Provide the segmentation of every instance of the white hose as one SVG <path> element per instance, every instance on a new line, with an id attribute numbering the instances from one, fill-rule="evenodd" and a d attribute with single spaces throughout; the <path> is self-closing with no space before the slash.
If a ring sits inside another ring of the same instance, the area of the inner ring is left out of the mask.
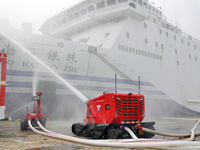
<path id="1" fill-rule="evenodd" d="M 104 140 L 97 140 L 100 142 L 133 142 L 133 139 L 106 139 Z M 38 119 L 37 122 L 37 123 L 42 130 L 48 133 L 57 134 L 57 135 L 61 135 L 64 136 L 62 134 L 56 133 L 48 130 L 43 127 L 39 121 Z M 137 141 L 146 141 L 144 142 L 151 141 L 155 141 L 153 142 L 158 141 L 167 141 L 169 140 L 155 139 L 137 139 Z M 130 129 L 128 132 L 132 132 Z"/>
<path id="2" fill-rule="evenodd" d="M 196 120 L 198 122 L 193 129 L 192 129 L 190 134 L 179 134 L 165 133 L 160 132 L 149 129 L 146 128 L 139 125 L 136 125 L 137 130 L 138 129 L 146 132 L 155 134 L 163 136 L 172 137 L 184 137 L 182 138 L 186 137 L 190 137 L 190 138 L 186 140 L 193 141 L 196 134 L 196 136 L 199 135 L 200 135 L 200 133 L 195 134 L 194 130 L 196 129 L 200 122 L 200 121 Z"/>
<path id="3" fill-rule="evenodd" d="M 29 119 L 28 122 L 29 126 L 33 132 L 43 135 L 51 137 L 65 140 L 77 143 L 89 145 L 98 146 L 102 146 L 119 147 L 133 147 L 131 148 L 138 147 L 161 147 L 176 146 L 174 147 L 181 146 L 200 146 L 200 142 L 181 141 L 177 141 L 153 142 L 138 142 L 134 141 L 130 142 L 105 142 L 96 140 L 92 140 L 82 139 L 65 135 L 51 133 L 47 133 L 39 131 L 32 127 L 31 122 Z"/>
<path id="4" fill-rule="evenodd" d="M 187 141 L 194 141 L 195 136 L 195 132 L 194 131 L 200 123 L 199 119 L 198 121 L 197 119 L 197 123 L 191 131 L 191 136 L 188 140 L 187 138 Z"/>
<path id="5" fill-rule="evenodd" d="M 126 130 L 130 135 L 133 139 L 138 140 L 138 139 L 135 135 L 129 128 L 125 126 L 121 126 L 120 128 Z"/>

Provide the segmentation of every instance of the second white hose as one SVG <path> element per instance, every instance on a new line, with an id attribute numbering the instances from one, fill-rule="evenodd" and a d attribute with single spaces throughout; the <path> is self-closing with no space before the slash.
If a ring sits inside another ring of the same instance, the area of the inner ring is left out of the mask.
<path id="1" fill-rule="evenodd" d="M 105 142 L 96 140 L 92 140 L 82 139 L 65 135 L 55 134 L 51 133 L 47 133 L 39 131 L 32 127 L 31 122 L 29 119 L 28 122 L 29 126 L 33 132 L 43 135 L 55 138 L 66 140 L 72 142 L 89 145 L 98 146 L 103 146 L 120 147 L 133 147 L 131 148 L 138 147 L 159 147 L 178 146 L 200 146 L 200 142 L 181 141 L 177 141 L 153 142 L 134 142 L 115 142 Z"/>

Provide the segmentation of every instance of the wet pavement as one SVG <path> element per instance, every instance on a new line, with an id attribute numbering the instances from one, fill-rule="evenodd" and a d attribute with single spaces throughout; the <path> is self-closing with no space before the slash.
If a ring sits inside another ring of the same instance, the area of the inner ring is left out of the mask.
<path id="1" fill-rule="evenodd" d="M 44 136 L 37 134 L 30 130 L 26 131 L 20 131 L 20 122 L 12 122 L 0 121 L 0 150 L 11 149 L 16 150 L 67 150 L 122 150 L 151 150 L 156 148 L 123 148 L 103 147 L 83 145 L 62 140 Z M 197 118 L 182 118 L 184 117 L 178 118 L 162 118 L 155 120 L 155 118 L 150 118 L 146 117 L 149 118 L 143 121 L 154 121 L 156 122 L 155 127 L 156 131 L 158 131 L 168 133 L 175 133 L 180 134 L 190 133 L 190 130 L 194 127 L 196 123 L 195 119 L 199 119 Z M 54 132 L 66 135 L 73 136 L 74 136 L 71 131 L 71 125 L 77 121 L 61 120 L 58 121 L 47 121 L 46 126 L 47 129 Z M 178 138 L 170 138 L 157 135 L 153 138 L 156 139 L 161 139 L 178 140 Z M 185 147 L 185 149 L 200 149 L 200 145 L 199 147 Z M 200 132 L 200 126 L 194 131 L 196 132 Z M 200 141 L 200 137 L 196 137 L 194 141 Z M 183 147 L 181 148 L 173 148 L 171 147 L 170 149 L 184 149 Z M 170 148 L 157 148 L 160 149 L 168 149 Z M 38 128 L 36 127 L 36 129 L 40 129 Z"/>

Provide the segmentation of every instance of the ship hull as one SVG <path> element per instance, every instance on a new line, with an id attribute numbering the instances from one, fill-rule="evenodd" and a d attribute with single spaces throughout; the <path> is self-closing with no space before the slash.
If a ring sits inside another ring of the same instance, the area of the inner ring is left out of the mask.
<path id="1" fill-rule="evenodd" d="M 12 117 L 20 116 L 18 112 L 27 111 L 27 106 L 31 105 L 31 98 L 38 90 L 44 92 L 42 104 L 45 106 L 45 113 L 59 117 L 70 117 L 75 118 L 74 110 L 83 112 L 85 114 L 86 107 L 85 102 L 90 99 L 99 95 L 104 91 L 115 92 L 115 73 L 117 76 L 117 91 L 131 93 L 141 93 L 145 95 L 146 99 L 146 115 L 171 115 L 199 115 L 200 101 L 200 79 L 199 75 L 200 69 L 200 64 L 198 59 L 200 46 L 198 42 L 183 35 L 180 29 L 162 19 L 161 11 L 159 10 L 157 14 L 152 13 L 153 7 L 145 0 L 141 4 L 127 0 L 123 1 L 116 1 L 110 5 L 102 5 L 100 8 L 92 7 L 93 9 L 86 14 L 62 23 L 59 19 L 65 17 L 65 13 L 61 13 L 45 22 L 41 29 L 44 35 L 37 35 L 20 30 L 13 29 L 11 26 L 0 25 L 0 51 L 8 54 L 7 64 L 6 93 L 5 103 L 7 108 L 6 115 Z M 76 10 L 81 10 L 83 6 L 89 8 L 89 3 L 84 1 L 69 12 L 77 14 Z M 140 91 L 138 91 L 138 79 L 139 75 L 141 80 L 140 85 Z M 101 5 L 97 1 L 96 6 Z M 58 112 L 62 109 L 62 113 Z"/>

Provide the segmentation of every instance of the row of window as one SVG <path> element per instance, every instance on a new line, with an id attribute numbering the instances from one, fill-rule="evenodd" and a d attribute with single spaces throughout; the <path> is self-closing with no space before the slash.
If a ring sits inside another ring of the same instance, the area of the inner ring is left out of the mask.
<path id="1" fill-rule="evenodd" d="M 175 54 L 178 54 L 177 49 L 175 49 Z M 189 54 L 189 59 L 191 59 L 191 54 Z M 195 61 L 197 61 L 197 57 L 195 55 Z"/>
<path id="2" fill-rule="evenodd" d="M 155 15 L 155 12 L 157 16 L 158 14 L 161 18 L 162 15 L 162 12 L 156 8 L 152 7 L 154 6 L 149 5 L 149 7 L 148 7 L 150 12 L 154 13 Z"/>
<path id="3" fill-rule="evenodd" d="M 191 59 L 191 54 L 189 54 L 189 59 Z M 195 61 L 197 61 L 197 57 L 195 57 Z"/>
<path id="4" fill-rule="evenodd" d="M 118 48 L 118 50 L 120 50 L 128 52 L 137 54 L 148 57 L 160 60 L 162 60 L 162 56 L 157 54 L 152 53 L 145 51 L 137 49 L 132 48 L 127 46 L 121 45 L 119 43 Z"/>
<path id="5" fill-rule="evenodd" d="M 189 54 L 189 58 L 191 59 L 191 54 Z M 195 57 L 195 61 L 197 61 L 197 57 Z M 179 65 L 179 61 L 177 61 L 177 65 Z"/>
<path id="6" fill-rule="evenodd" d="M 86 14 L 95 10 L 95 6 L 93 5 L 92 5 L 88 6 L 88 7 L 76 12 L 73 14 L 69 15 L 69 16 L 62 19 L 56 22 L 51 24 L 51 28 L 56 28 L 56 27 L 66 23 Z M 100 9 L 106 7 L 106 5 L 109 6 L 116 5 L 118 1 L 118 3 L 123 3 L 129 1 L 127 0 L 108 0 L 104 1 L 106 0 L 96 3 L 96 9 Z M 143 0 L 131 0 L 134 2 L 139 4 L 140 5 L 145 7 L 146 9 L 147 7 L 147 3 L 142 1 Z M 151 9 L 151 7 L 149 4 L 149 9 Z M 130 7 L 131 5 L 132 4 L 134 3 L 130 3 Z M 155 9 L 152 7 L 154 12 Z M 155 11 L 158 13 L 158 10 Z M 135 4 L 134 7 L 135 9 Z M 161 12 L 160 13 L 161 15 Z"/>
<path id="7" fill-rule="evenodd" d="M 159 29 L 159 34 L 161 34 L 162 35 L 163 34 L 161 29 Z M 146 23 L 144 23 L 144 28 L 147 28 L 147 24 Z M 177 37 L 174 35 L 174 41 L 176 41 L 177 40 Z M 169 37 L 169 35 L 167 31 L 165 35 L 166 35 L 166 37 Z M 181 39 L 181 42 L 183 44 L 184 42 L 183 39 Z M 196 49 L 197 47 L 196 45 L 194 45 L 194 49 Z M 145 39 L 145 43 L 147 43 L 147 39 Z M 190 47 L 190 42 L 188 42 L 188 45 Z M 200 46 L 199 49 L 200 49 Z M 156 46 L 156 47 L 158 47 Z M 190 39 L 190 38 L 189 38 Z M 157 45 L 157 44 L 156 44 Z"/>
<path id="8" fill-rule="evenodd" d="M 159 29 L 159 33 L 162 34 L 162 31 L 163 30 Z M 178 40 L 177 39 L 175 35 L 174 37 L 174 41 Z M 167 31 L 166 33 L 166 37 L 168 37 L 169 36 Z M 181 41 L 182 45 L 184 42 L 182 38 Z M 190 46 L 190 42 L 188 42 L 188 46 Z M 196 45 L 194 45 L 194 49 L 196 49 Z"/>
<path id="9" fill-rule="evenodd" d="M 177 61 L 177 65 L 179 65 L 179 61 Z M 197 57 L 195 60 L 197 61 Z"/>
<path id="10" fill-rule="evenodd" d="M 95 9 L 94 5 L 92 5 L 88 6 L 88 7 L 81 10 L 80 9 L 80 13 L 79 11 L 74 13 L 74 14 L 67 16 L 69 17 L 63 18 L 63 19 L 56 22 L 57 23 L 52 23 L 51 26 L 52 28 L 56 28 L 56 27 L 66 23 L 69 21 L 73 21 L 72 20 L 84 15 L 95 10 Z M 106 7 L 105 2 L 106 1 L 104 1 L 96 3 L 96 8 L 99 9 Z M 108 6 L 114 5 L 116 4 L 116 0 L 106 0 L 107 7 Z M 127 2 L 129 0 L 118 0 L 118 4 L 119 3 Z"/>
<path id="11" fill-rule="evenodd" d="M 95 9 L 94 5 L 92 5 L 88 6 L 88 7 L 81 10 L 77 12 L 72 15 L 71 15 L 66 18 L 62 18 L 64 19 L 60 20 L 56 23 L 51 24 L 51 27 L 54 28 L 57 26 L 59 26 L 63 23 L 64 24 L 68 22 L 66 21 L 72 21 L 72 20 L 84 15 L 88 13 L 89 12 L 91 12 L 95 10 Z M 96 3 L 96 8 L 99 9 L 105 7 L 105 3 L 103 0 L 102 2 Z M 115 5 L 116 4 L 116 0 L 107 0 L 107 6 Z M 126 2 L 128 0 L 118 0 L 118 3 Z"/>

